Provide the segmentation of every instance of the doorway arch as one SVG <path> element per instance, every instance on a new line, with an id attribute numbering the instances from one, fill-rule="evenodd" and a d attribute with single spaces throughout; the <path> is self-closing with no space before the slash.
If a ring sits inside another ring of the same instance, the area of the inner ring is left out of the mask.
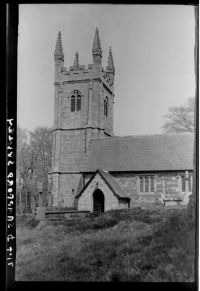
<path id="1" fill-rule="evenodd" d="M 103 192 L 99 189 L 96 189 L 93 194 L 93 212 L 101 213 L 104 212 L 104 206 L 105 200 Z"/>

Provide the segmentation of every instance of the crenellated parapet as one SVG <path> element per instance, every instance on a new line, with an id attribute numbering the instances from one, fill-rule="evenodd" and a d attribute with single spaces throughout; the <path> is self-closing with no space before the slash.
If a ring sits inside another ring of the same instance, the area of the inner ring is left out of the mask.
<path id="1" fill-rule="evenodd" d="M 75 66 L 70 66 L 68 71 L 67 68 L 68 67 L 62 67 L 61 72 L 61 82 L 72 81 L 72 80 L 75 82 L 79 80 L 86 81 L 94 79 L 99 79 L 99 81 L 104 83 L 105 87 L 106 85 L 111 92 L 113 89 L 113 81 L 111 77 L 106 70 L 105 72 L 102 66 L 101 70 L 96 70 L 93 66 L 92 64 L 89 64 L 86 70 L 85 65 L 79 65 L 78 69 L 75 69 Z"/>
<path id="2" fill-rule="evenodd" d="M 113 91 L 114 81 L 115 70 L 112 53 L 111 46 L 109 50 L 108 59 L 107 63 L 106 70 L 102 67 L 102 51 L 98 28 L 96 28 L 95 33 L 93 44 L 92 52 L 93 58 L 93 63 L 87 66 L 79 64 L 79 56 L 77 51 L 75 55 L 74 65 L 68 67 L 68 70 L 64 65 L 64 56 L 62 43 L 61 36 L 61 31 L 58 34 L 56 45 L 54 53 L 55 65 L 55 82 L 65 82 L 72 81 L 76 82 L 80 79 L 82 82 L 90 80 L 98 79 L 102 83 L 112 92 Z"/>

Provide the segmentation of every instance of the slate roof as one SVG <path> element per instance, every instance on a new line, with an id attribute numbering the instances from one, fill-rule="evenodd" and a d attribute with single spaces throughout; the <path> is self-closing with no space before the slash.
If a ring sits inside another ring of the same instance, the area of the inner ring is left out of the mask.
<path id="1" fill-rule="evenodd" d="M 86 184 L 78 195 L 76 195 L 76 198 L 79 198 L 84 191 L 90 183 L 93 180 L 97 173 L 101 174 L 100 175 L 109 187 L 117 197 L 119 199 L 123 199 L 130 200 L 130 199 L 127 195 L 125 191 L 121 188 L 117 182 L 109 173 L 110 172 L 105 171 L 101 169 L 97 169 L 94 174 Z"/>
<path id="2" fill-rule="evenodd" d="M 109 173 L 109 172 L 99 169 L 98 170 L 103 177 L 106 182 L 117 196 L 119 197 L 117 198 L 129 198 L 126 194 L 126 193 L 120 186 L 115 179 L 115 178 L 112 177 Z"/>
<path id="3" fill-rule="evenodd" d="M 137 172 L 140 171 L 156 171 L 189 170 L 193 170 L 193 154 L 194 134 L 173 134 L 171 135 L 149 135 L 125 137 L 113 137 L 92 139 L 89 146 L 88 153 L 81 166 L 81 172 L 95 172 L 97 168 L 105 169 L 110 172 L 131 171 Z"/>

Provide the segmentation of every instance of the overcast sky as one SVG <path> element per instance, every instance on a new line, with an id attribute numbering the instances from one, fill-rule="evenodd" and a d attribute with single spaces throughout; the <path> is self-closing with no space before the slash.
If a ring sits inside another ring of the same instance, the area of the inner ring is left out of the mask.
<path id="1" fill-rule="evenodd" d="M 114 130 L 115 135 L 127 135 L 160 133 L 164 121 L 163 117 L 170 106 L 178 106 L 186 103 L 189 97 L 194 96 L 195 88 L 194 61 L 194 45 L 195 27 L 194 10 L 193 6 L 159 5 L 113 5 L 49 4 L 20 4 L 19 9 L 18 67 L 18 123 L 21 127 L 31 130 L 39 126 L 53 126 L 54 99 L 54 61 L 53 57 L 58 31 L 61 30 L 65 60 L 65 68 L 73 65 L 75 52 L 79 52 L 79 63 L 86 66 L 92 63 L 92 47 L 95 29 L 98 26 L 103 54 L 102 64 L 106 68 L 109 46 L 111 46 L 116 70 L 115 79 Z"/>

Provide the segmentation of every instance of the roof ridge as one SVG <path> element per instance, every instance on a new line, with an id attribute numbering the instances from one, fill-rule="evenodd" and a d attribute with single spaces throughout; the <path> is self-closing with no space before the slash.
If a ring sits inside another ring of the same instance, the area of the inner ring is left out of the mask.
<path id="1" fill-rule="evenodd" d="M 97 170 L 110 174 L 109 173 L 108 171 L 101 168 L 97 168 Z"/>
<path id="2" fill-rule="evenodd" d="M 97 168 L 96 172 L 99 172 L 103 177 L 106 182 L 115 194 L 116 195 L 119 197 L 128 198 L 130 199 L 127 195 L 125 191 L 124 190 L 118 182 L 109 172 L 109 171 L 104 170 L 100 168 Z M 115 187 L 113 189 L 113 185 L 110 182 L 114 183 L 118 188 L 120 190 L 120 194 L 116 192 L 118 192 Z M 108 177 L 111 180 L 109 181 L 108 182 Z M 125 195 L 123 196 L 119 195 L 121 194 Z M 104 175 L 106 174 L 107 176 Z"/>
<path id="3" fill-rule="evenodd" d="M 124 136 L 114 136 L 106 137 L 92 138 L 91 141 L 96 140 L 107 140 L 117 138 L 128 138 L 126 139 L 130 138 L 145 137 L 149 137 L 153 136 L 151 137 L 158 136 L 164 136 L 168 137 L 175 136 L 186 136 L 186 135 L 190 136 L 194 136 L 194 133 L 182 133 L 178 134 L 174 133 L 169 133 L 171 134 L 146 134 L 142 135 Z"/>

